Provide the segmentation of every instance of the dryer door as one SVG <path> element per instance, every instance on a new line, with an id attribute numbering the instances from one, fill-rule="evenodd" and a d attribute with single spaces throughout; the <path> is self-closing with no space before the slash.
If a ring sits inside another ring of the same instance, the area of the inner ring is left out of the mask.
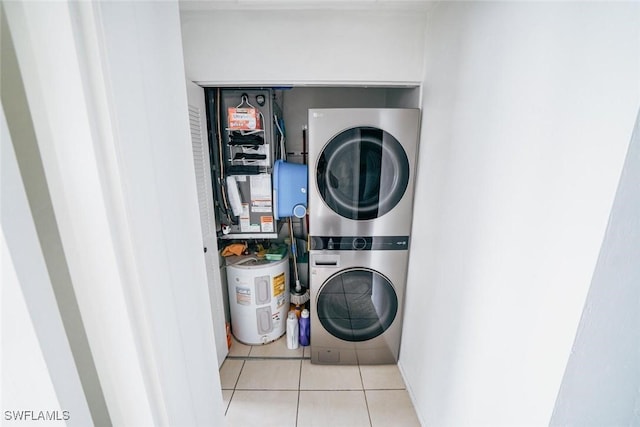
<path id="1" fill-rule="evenodd" d="M 398 140 L 386 131 L 373 127 L 356 127 L 341 132 L 327 143 L 318 159 L 316 179 L 320 194 L 325 203 L 334 211 L 343 217 L 355 220 L 370 220 L 380 217 L 394 208 L 404 195 L 409 181 L 409 164 L 406 153 Z"/>
<path id="2" fill-rule="evenodd" d="M 325 330 L 340 339 L 352 342 L 359 342 L 372 339 L 382 334 L 390 327 L 398 312 L 398 298 L 390 281 L 379 273 L 372 270 L 361 268 L 353 268 L 338 272 L 325 282 L 318 293 L 316 307 L 318 318 Z"/>

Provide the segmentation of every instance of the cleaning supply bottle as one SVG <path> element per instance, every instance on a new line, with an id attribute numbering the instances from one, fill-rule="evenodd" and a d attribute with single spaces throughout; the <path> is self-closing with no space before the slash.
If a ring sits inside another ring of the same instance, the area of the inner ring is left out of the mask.
<path id="1" fill-rule="evenodd" d="M 294 311 L 289 311 L 287 319 L 286 332 L 287 348 L 292 350 L 299 348 L 299 330 L 298 319 Z"/>
<path id="2" fill-rule="evenodd" d="M 299 341 L 300 345 L 304 346 L 308 346 L 310 343 L 310 324 L 309 309 L 303 309 L 301 315 L 299 322 Z"/>

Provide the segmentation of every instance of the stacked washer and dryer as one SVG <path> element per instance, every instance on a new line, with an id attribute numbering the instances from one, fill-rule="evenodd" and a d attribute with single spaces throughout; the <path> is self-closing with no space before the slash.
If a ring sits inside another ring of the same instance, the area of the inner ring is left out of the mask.
<path id="1" fill-rule="evenodd" d="M 413 203 L 413 191 L 418 141 L 419 109 L 310 109 L 308 119 L 309 135 L 309 232 L 311 249 L 309 255 L 311 306 L 311 362 L 321 364 L 381 364 L 397 362 L 401 336 Z"/>

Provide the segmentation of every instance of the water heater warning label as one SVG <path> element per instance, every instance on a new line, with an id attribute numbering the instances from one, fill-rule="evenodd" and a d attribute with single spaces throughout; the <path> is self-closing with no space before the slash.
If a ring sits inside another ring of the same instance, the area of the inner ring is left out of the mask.
<path id="1" fill-rule="evenodd" d="M 276 299 L 277 303 L 277 307 L 281 307 L 285 302 L 285 275 L 286 274 L 282 273 L 273 277 L 272 284 L 273 290 L 273 295 Z"/>
<path id="2" fill-rule="evenodd" d="M 273 218 L 272 216 L 261 216 L 260 219 L 262 232 L 272 232 L 274 231 Z"/>
<path id="3" fill-rule="evenodd" d="M 285 275 L 286 274 L 282 273 L 278 275 L 273 277 L 273 295 L 276 296 L 283 294 L 284 294 L 285 290 Z"/>
<path id="4" fill-rule="evenodd" d="M 245 305 L 251 305 L 251 289 L 246 287 L 237 287 L 236 285 L 236 300 L 238 304 Z"/>

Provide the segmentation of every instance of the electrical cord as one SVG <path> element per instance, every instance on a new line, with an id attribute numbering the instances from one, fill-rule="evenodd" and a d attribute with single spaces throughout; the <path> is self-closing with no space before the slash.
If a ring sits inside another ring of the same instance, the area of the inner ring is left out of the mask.
<path id="1" fill-rule="evenodd" d="M 216 96 L 216 107 L 217 111 L 216 116 L 216 133 L 219 153 L 220 173 L 220 178 L 219 176 L 224 213 L 227 218 L 227 221 L 231 224 L 237 224 L 236 217 L 232 213 L 226 192 L 225 165 L 224 167 L 225 159 L 223 156 L 223 145 L 221 129 L 221 117 L 222 113 L 221 106 L 221 89 L 217 87 Z"/>
<path id="2" fill-rule="evenodd" d="M 283 130 L 281 126 L 280 125 L 278 116 L 274 113 L 274 122 L 277 129 L 280 135 L 279 147 L 280 151 L 280 156 L 279 156 L 281 160 L 286 160 L 285 157 L 286 150 L 285 149 L 285 135 Z"/>

